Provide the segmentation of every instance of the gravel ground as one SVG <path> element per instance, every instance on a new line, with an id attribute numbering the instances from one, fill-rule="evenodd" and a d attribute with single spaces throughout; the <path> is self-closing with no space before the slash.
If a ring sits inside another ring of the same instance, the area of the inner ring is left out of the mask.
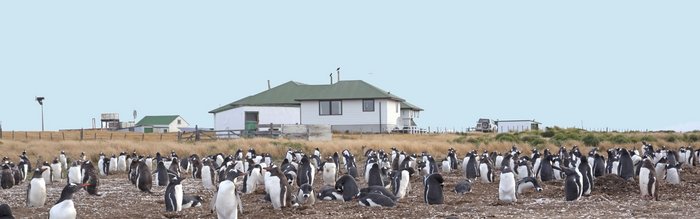
<path id="1" fill-rule="evenodd" d="M 682 173 L 682 184 L 678 186 L 660 185 L 660 201 L 647 201 L 640 198 L 637 181 L 624 182 L 621 178 L 611 175 L 601 177 L 596 180 L 592 195 L 573 202 L 564 201 L 563 182 L 548 182 L 543 185 L 545 191 L 527 193 L 518 197 L 518 202 L 514 204 L 501 204 L 497 201 L 498 183 L 474 183 L 472 193 L 461 196 L 451 192 L 457 181 L 462 180 L 461 171 L 445 174 L 446 182 L 444 189 L 445 204 L 429 206 L 422 202 L 423 185 L 418 177 L 412 179 L 410 195 L 399 201 L 397 208 L 371 208 L 359 206 L 357 202 L 319 201 L 311 208 L 288 208 L 277 211 L 273 210 L 270 203 L 263 201 L 264 194 L 262 186 L 258 187 L 259 191 L 253 194 L 243 196 L 244 210 L 241 218 L 477 218 L 493 217 L 522 218 L 571 218 L 575 217 L 652 218 L 688 217 L 688 215 L 699 215 L 700 196 L 696 195 L 700 192 L 700 168 L 685 168 Z M 128 182 L 125 174 L 116 174 L 101 179 L 99 189 L 103 196 L 91 196 L 83 191 L 76 193 L 74 199 L 79 218 L 216 218 L 209 209 L 212 192 L 203 189 L 199 180 L 185 179 L 183 183 L 186 194 L 199 195 L 205 199 L 202 207 L 186 209 L 177 213 L 166 213 L 163 201 L 164 187 L 154 186 L 153 194 L 142 193 Z M 46 218 L 48 210 L 58 199 L 64 183 L 47 184 L 48 195 L 47 206 L 39 208 L 28 208 L 24 206 L 27 186 L 27 182 L 9 189 L 0 191 L 0 202 L 9 204 L 17 218 Z M 321 180 L 317 175 L 315 188 L 320 188 Z M 361 180 L 357 183 L 362 187 L 366 184 Z"/>

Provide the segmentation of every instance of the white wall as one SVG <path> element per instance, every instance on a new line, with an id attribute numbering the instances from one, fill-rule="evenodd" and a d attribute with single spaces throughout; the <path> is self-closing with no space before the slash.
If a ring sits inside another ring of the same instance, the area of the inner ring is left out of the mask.
<path id="1" fill-rule="evenodd" d="M 499 121 L 498 124 L 498 132 L 502 133 L 505 132 L 518 132 L 530 130 L 532 122 L 528 121 L 508 122 Z"/>
<path id="2" fill-rule="evenodd" d="M 400 112 L 396 112 L 396 105 L 400 104 L 396 101 L 390 100 L 374 100 L 375 106 L 373 112 L 363 112 L 362 100 L 342 100 L 342 115 L 319 115 L 319 101 L 315 101 L 301 101 L 301 115 L 302 124 L 316 124 L 339 125 L 363 125 L 378 124 L 380 121 L 380 109 L 379 105 L 381 102 L 381 123 L 384 125 L 396 125 L 399 117 L 400 117 Z"/>
<path id="3" fill-rule="evenodd" d="M 299 107 L 286 107 L 264 106 L 245 106 L 232 109 L 214 114 L 215 126 L 215 130 L 237 130 L 244 129 L 245 112 L 258 112 L 259 120 L 259 124 L 267 124 L 271 123 L 278 124 L 296 124 L 300 123 L 299 115 L 300 115 Z"/>
<path id="4" fill-rule="evenodd" d="M 179 128 L 185 127 L 189 127 L 189 125 L 182 117 L 178 117 L 169 124 L 168 132 L 177 132 L 181 130 Z M 177 122 L 179 119 L 181 122 L 180 126 L 179 124 L 178 126 Z"/>

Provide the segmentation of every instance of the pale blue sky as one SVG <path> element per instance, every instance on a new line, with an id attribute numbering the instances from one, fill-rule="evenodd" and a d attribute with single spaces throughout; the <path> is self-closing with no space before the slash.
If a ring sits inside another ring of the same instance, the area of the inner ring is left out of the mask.
<path id="1" fill-rule="evenodd" d="M 0 119 L 4 130 L 40 130 L 40 109 L 33 96 L 45 96 L 46 130 L 91 127 L 91 119 L 103 112 L 118 112 L 123 119 L 130 119 L 134 108 L 139 112 L 139 118 L 145 115 L 180 114 L 192 125 L 213 127 L 213 118 L 209 110 L 264 90 L 269 78 L 275 86 L 290 80 L 313 84 L 328 83 L 328 75 L 340 65 L 342 79 L 361 79 L 400 96 L 426 110 L 417 121 L 420 126 L 462 128 L 474 125 L 479 117 L 499 119 L 535 119 L 547 126 L 580 126 L 582 121 L 585 128 L 645 129 L 700 128 L 697 90 L 700 74 L 700 1 L 633 1 L 321 1 L 41 1 L 0 1 Z"/>

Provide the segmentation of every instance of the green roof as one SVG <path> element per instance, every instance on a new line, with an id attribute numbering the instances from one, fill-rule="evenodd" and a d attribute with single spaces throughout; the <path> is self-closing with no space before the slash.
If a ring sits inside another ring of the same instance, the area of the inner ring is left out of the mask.
<path id="1" fill-rule="evenodd" d="M 410 109 L 419 111 L 423 111 L 423 109 L 414 105 L 404 101 L 404 102 L 401 103 L 401 109 Z"/>
<path id="2" fill-rule="evenodd" d="M 146 116 L 139 121 L 136 125 L 137 126 L 144 126 L 163 125 L 168 125 L 172 123 L 173 121 L 179 117 L 179 115 L 166 115 L 162 116 Z"/>
<path id="3" fill-rule="evenodd" d="M 288 82 L 255 95 L 249 96 L 218 108 L 210 111 L 209 113 L 217 113 L 238 107 L 245 106 L 299 106 L 301 101 L 308 100 L 357 99 L 391 99 L 404 102 L 405 100 L 370 84 L 360 80 L 347 80 L 338 82 L 334 84 L 320 85 L 309 85 L 292 81 Z M 420 109 L 412 105 L 411 106 Z"/>

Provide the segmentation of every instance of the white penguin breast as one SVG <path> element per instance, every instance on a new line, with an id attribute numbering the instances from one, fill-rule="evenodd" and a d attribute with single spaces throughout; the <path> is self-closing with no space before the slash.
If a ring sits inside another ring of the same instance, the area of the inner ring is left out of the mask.
<path id="1" fill-rule="evenodd" d="M 216 195 L 218 197 L 232 197 L 230 198 L 217 198 L 215 204 L 217 213 L 220 218 L 229 218 L 233 216 L 237 215 L 237 198 L 232 198 L 236 196 L 235 191 L 235 184 L 228 180 L 226 180 L 219 184 L 219 189 Z"/>
<path id="2" fill-rule="evenodd" d="M 46 187 L 45 182 L 43 178 L 36 178 L 31 180 L 31 188 L 29 191 L 29 207 L 40 207 L 44 205 L 46 200 Z"/>
<path id="3" fill-rule="evenodd" d="M 646 168 L 641 168 L 640 171 L 639 175 L 640 191 L 642 196 L 650 195 L 648 192 L 648 184 L 650 181 L 650 170 Z"/>
<path id="4" fill-rule="evenodd" d="M 183 191 L 182 185 L 180 183 L 179 185 L 175 185 L 174 188 L 176 203 L 176 211 L 181 211 L 182 209 Z"/>
<path id="5" fill-rule="evenodd" d="M 72 200 L 68 199 L 70 200 L 65 200 L 55 205 L 51 208 L 49 213 L 50 215 L 49 219 L 74 219 L 77 217 L 77 213 Z"/>

